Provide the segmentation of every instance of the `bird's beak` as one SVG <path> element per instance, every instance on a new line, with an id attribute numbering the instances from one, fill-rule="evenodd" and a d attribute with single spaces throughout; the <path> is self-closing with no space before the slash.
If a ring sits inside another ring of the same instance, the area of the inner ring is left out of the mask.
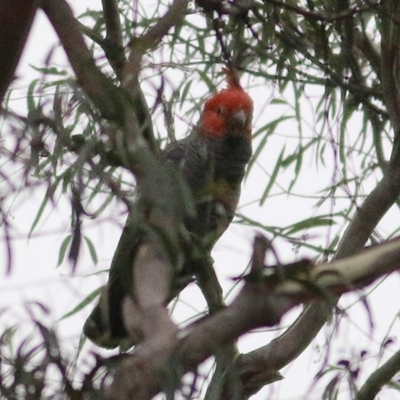
<path id="1" fill-rule="evenodd" d="M 241 127 L 243 127 L 245 125 L 246 119 L 246 114 L 244 110 L 242 110 L 238 112 L 234 114 L 233 113 L 232 119 L 234 122 L 236 126 L 236 124 L 238 125 Z"/>

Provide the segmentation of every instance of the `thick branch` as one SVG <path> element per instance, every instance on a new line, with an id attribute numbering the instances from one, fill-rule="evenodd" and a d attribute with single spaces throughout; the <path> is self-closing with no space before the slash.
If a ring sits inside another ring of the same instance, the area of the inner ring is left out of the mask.
<path id="1" fill-rule="evenodd" d="M 319 290 L 310 290 L 310 286 L 294 280 L 286 280 L 272 287 L 268 280 L 261 282 L 249 282 L 230 306 L 213 317 L 207 319 L 195 326 L 188 334 L 180 348 L 180 352 L 185 354 L 184 363 L 193 368 L 201 361 L 210 356 L 218 345 L 231 341 L 250 330 L 258 327 L 275 325 L 286 312 L 298 304 L 323 297 L 329 301 L 332 294 L 338 295 L 364 287 L 372 283 L 377 279 L 399 269 L 400 239 L 398 238 L 355 256 L 324 264 L 310 271 L 307 281 L 311 285 L 319 288 Z M 199 353 L 204 353 L 201 358 Z M 191 357 L 191 361 L 185 359 Z"/>
<path id="2" fill-rule="evenodd" d="M 289 363 L 305 350 L 325 323 L 331 314 L 332 306 L 337 302 L 338 298 L 333 298 L 330 304 L 318 302 L 314 303 L 307 307 L 292 325 L 281 336 L 265 346 L 241 357 L 241 363 L 246 366 L 242 373 L 246 373 L 247 366 L 256 361 L 254 365 L 258 365 L 258 370 L 254 370 L 255 375 L 266 369 L 278 370 Z M 343 236 L 335 256 L 336 260 L 353 255 L 361 251 L 375 227 L 400 195 L 400 162 L 398 168 L 392 167 L 387 174 L 370 194 L 356 213 Z M 260 382 L 261 387 L 267 382 Z"/>
<path id="3" fill-rule="evenodd" d="M 320 302 L 317 307 L 313 306 L 306 309 L 284 334 L 268 343 L 268 345 L 261 347 L 251 352 L 241 355 L 237 363 L 244 388 L 243 392 L 248 396 L 254 394 L 267 384 L 274 382 L 279 370 L 295 359 L 309 346 L 310 342 L 318 333 L 326 321 L 326 316 L 331 314 L 332 305 L 328 302 Z"/>
<path id="4" fill-rule="evenodd" d="M 13 75 L 21 55 L 35 15 L 39 2 L 38 0 L 0 0 L 0 104 L 1 104 L 7 89 L 13 78 Z"/>
<path id="5" fill-rule="evenodd" d="M 106 38 L 112 43 L 116 46 L 122 47 L 122 33 L 121 29 L 120 16 L 118 8 L 117 0 L 102 0 L 102 4 L 103 8 L 106 27 Z"/>
<path id="6" fill-rule="evenodd" d="M 102 4 L 103 8 L 106 27 L 106 36 L 105 40 L 106 44 L 103 48 L 109 61 L 120 80 L 122 79 L 125 59 L 122 34 L 118 5 L 116 0 L 102 0 Z"/>
<path id="7" fill-rule="evenodd" d="M 355 400 L 373 400 L 379 392 L 383 386 L 389 382 L 393 377 L 396 373 L 400 371 L 400 351 L 398 351 L 385 363 L 379 368 L 374 372 L 372 373 L 356 395 Z"/>
<path id="8" fill-rule="evenodd" d="M 149 345 L 143 354 L 139 351 L 122 363 L 108 394 L 108 399 L 119 399 L 117 392 L 131 394 L 123 398 L 149 399 L 166 386 L 164 367 L 178 378 L 188 371 L 194 371 L 200 363 L 217 352 L 219 348 L 233 342 L 242 335 L 255 328 L 276 325 L 285 313 L 299 303 L 321 298 L 329 299 L 329 294 L 337 295 L 360 288 L 371 283 L 376 279 L 400 268 L 400 238 L 379 246 L 353 257 L 325 264 L 309 272 L 307 283 L 290 280 L 280 281 L 270 277 L 257 279 L 249 279 L 240 293 L 229 307 L 188 327 L 185 334 L 179 341 L 174 354 L 170 356 L 171 361 L 167 366 L 153 361 L 160 358 L 164 361 L 165 353 L 164 349 L 154 347 L 154 352 Z M 146 380 L 146 397 L 136 397 L 143 383 L 137 375 L 140 365 L 149 365 L 151 359 L 151 374 L 146 370 L 146 376 L 152 378 Z M 310 290 L 311 286 L 319 290 Z"/>
<path id="9" fill-rule="evenodd" d="M 353 34 L 353 39 L 358 49 L 363 52 L 364 56 L 366 57 L 375 73 L 380 80 L 381 78 L 381 56 L 378 50 L 374 46 L 374 45 L 368 37 L 365 31 L 361 32 L 355 28 Z"/>

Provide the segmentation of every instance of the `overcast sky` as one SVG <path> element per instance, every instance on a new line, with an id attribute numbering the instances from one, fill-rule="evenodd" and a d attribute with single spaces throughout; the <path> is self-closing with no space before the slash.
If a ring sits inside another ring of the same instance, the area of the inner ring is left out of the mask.
<path id="1" fill-rule="evenodd" d="M 13 226 L 13 266 L 11 275 L 4 278 L 0 286 L 0 308 L 6 307 L 11 311 L 2 316 L 4 327 L 17 322 L 20 327 L 19 334 L 23 339 L 32 329 L 25 307 L 26 302 L 40 301 L 50 308 L 51 313 L 49 318 L 65 341 L 65 348 L 71 355 L 77 347 L 82 325 L 92 307 L 88 307 L 76 316 L 57 322 L 61 316 L 68 312 L 94 289 L 106 282 L 107 274 L 85 276 L 108 268 L 124 222 L 123 208 L 115 203 L 100 220 L 85 221 L 84 232 L 95 244 L 100 259 L 96 267 L 85 249 L 74 277 L 67 262 L 56 269 L 60 245 L 69 233 L 70 205 L 65 199 L 47 208 L 38 228 L 29 240 L 27 236 L 44 195 L 44 187 L 39 190 L 25 191 L 10 202 L 10 215 Z M 344 316 L 338 332 L 333 333 L 335 345 L 331 349 L 329 361 L 334 363 L 343 358 L 357 358 L 360 350 L 367 349 L 372 355 L 378 352 L 380 344 L 397 314 L 399 304 L 398 275 L 386 281 L 376 290 L 370 304 L 374 325 L 372 330 L 367 309 L 359 303 L 352 308 L 350 314 Z M 289 133 L 282 128 L 269 143 L 263 154 L 263 167 L 256 165 L 244 186 L 239 210 L 248 216 L 270 225 L 284 224 L 301 220 L 305 209 L 307 214 L 313 202 L 281 196 L 271 197 L 261 209 L 255 202 L 261 195 L 266 177 L 264 168 L 272 169 L 283 143 L 289 147 L 295 145 L 295 141 L 290 139 L 290 131 L 296 132 L 297 126 L 294 122 L 285 125 Z M 65 66 L 66 61 L 53 30 L 41 11 L 37 17 L 17 73 L 19 79 L 14 83 L 13 106 L 23 112 L 25 106 L 24 87 L 37 75 L 28 64 L 39 66 L 44 64 L 51 48 L 55 51 L 52 61 Z M 299 399 L 299 393 L 305 393 L 322 364 L 324 355 L 320 350 L 332 333 L 332 326 L 328 326 L 320 334 L 311 347 L 290 366 L 282 371 L 285 378 L 282 384 L 274 384 L 262 390 L 254 399 L 277 399 L 282 400 Z M 231 278 L 240 274 L 249 262 L 254 230 L 233 224 L 217 245 L 213 254 L 217 271 L 226 292 L 232 284 Z M 256 103 L 254 125 L 259 126 L 277 113 L 276 105 L 269 108 L 268 104 L 277 89 L 271 84 L 250 92 Z M 315 170 L 312 158 L 304 160 L 310 167 L 309 174 L 303 176 L 298 184 L 306 194 L 314 194 L 333 177 L 330 168 Z M 201 311 L 205 304 L 197 288 L 193 284 L 190 290 L 185 290 L 174 317 L 177 321 L 183 321 L 193 315 L 193 309 Z M 241 351 L 246 352 L 267 343 L 295 318 L 299 310 L 295 310 L 285 317 L 280 327 L 267 333 L 252 334 L 240 342 Z M 297 255 L 290 244 L 281 243 L 278 247 L 281 259 L 286 262 L 312 254 L 303 249 Z M 70 2 L 78 13 L 93 5 L 100 7 L 100 1 L 86 1 Z M 342 305 L 350 305 L 359 298 L 358 294 L 345 297 Z M 362 365 L 370 365 L 366 373 L 376 369 L 376 358 Z M 315 389 L 307 399 L 319 399 L 321 391 Z M 83 358 L 96 346 L 86 343 Z M 312 119 L 312 101 L 304 107 Z M 388 216 L 387 223 L 393 223 L 393 217 Z M 319 97 L 321 93 L 315 93 L 310 96 Z M 325 240 L 321 229 L 321 242 Z M 390 391 L 390 399 L 396 399 Z M 5 255 L 4 246 L 0 251 Z M 103 354 L 113 354 L 104 350 Z"/>

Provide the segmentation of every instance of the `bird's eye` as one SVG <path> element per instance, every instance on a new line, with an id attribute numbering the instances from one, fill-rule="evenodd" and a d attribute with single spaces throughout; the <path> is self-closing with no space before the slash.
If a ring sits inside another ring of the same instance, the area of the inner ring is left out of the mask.
<path id="1" fill-rule="evenodd" d="M 217 113 L 218 114 L 223 114 L 224 110 L 225 109 L 221 106 L 218 106 L 217 111 L 216 109 Z"/>

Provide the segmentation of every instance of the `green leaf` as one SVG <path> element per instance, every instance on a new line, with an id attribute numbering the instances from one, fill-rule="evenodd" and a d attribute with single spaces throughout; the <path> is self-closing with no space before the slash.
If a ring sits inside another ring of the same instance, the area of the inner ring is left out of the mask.
<path id="1" fill-rule="evenodd" d="M 292 116 L 282 116 L 270 122 L 259 129 L 253 134 L 253 139 L 260 135 L 261 133 L 266 132 L 264 136 L 254 152 L 252 157 L 248 165 L 246 175 L 247 176 L 252 168 L 254 164 L 257 160 L 260 154 L 264 148 L 270 135 L 272 135 L 275 131 L 277 126 L 284 121 L 293 118 Z"/>
<path id="2" fill-rule="evenodd" d="M 275 98 L 270 101 L 269 105 L 273 105 L 275 104 L 280 105 L 284 104 L 286 105 L 288 104 L 287 101 L 283 100 L 284 99 Z"/>
<path id="3" fill-rule="evenodd" d="M 104 287 L 103 285 L 92 292 L 82 301 L 75 307 L 70 311 L 62 316 L 59 321 L 65 319 L 74 315 L 80 311 L 93 301 L 93 300 L 97 298 L 103 289 Z"/>
<path id="4" fill-rule="evenodd" d="M 190 80 L 185 85 L 181 93 L 180 98 L 180 104 L 181 108 L 183 106 L 190 89 L 193 82 L 194 81 Z"/>
<path id="5" fill-rule="evenodd" d="M 28 238 L 29 238 L 39 222 L 45 209 L 48 202 L 53 196 L 63 176 L 64 175 L 59 175 L 61 176 L 56 177 L 55 181 L 52 184 L 48 189 L 45 194 L 44 198 L 41 204 L 34 220 L 28 234 Z"/>
<path id="6" fill-rule="evenodd" d="M 203 81 L 207 86 L 210 92 L 214 92 L 215 90 L 215 86 L 212 81 L 207 74 L 200 70 L 196 71 L 198 72 L 200 76 Z"/>
<path id="7" fill-rule="evenodd" d="M 93 243 L 88 237 L 84 236 L 84 239 L 88 247 L 92 260 L 95 265 L 98 263 L 98 259 L 96 250 L 94 245 L 93 244 Z"/>
<path id="8" fill-rule="evenodd" d="M 36 227 L 43 213 L 50 198 L 47 191 L 41 204 L 34 220 L 28 234 L 28 237 L 29 239 L 33 231 Z"/>
<path id="9" fill-rule="evenodd" d="M 276 163 L 275 167 L 271 176 L 268 184 L 260 200 L 260 205 L 263 205 L 268 196 L 269 193 L 271 189 L 275 182 L 277 176 L 280 169 L 283 157 L 284 156 L 285 146 L 284 146 L 282 150 Z"/>
<path id="10" fill-rule="evenodd" d="M 312 228 L 324 226 L 331 226 L 334 224 L 334 220 L 331 218 L 325 218 L 321 216 L 319 216 L 315 217 L 309 218 L 294 224 L 289 227 L 285 228 L 285 230 L 289 228 L 291 228 L 284 233 L 287 235 L 292 235 L 297 232 Z"/>
<path id="11" fill-rule="evenodd" d="M 29 64 L 30 67 L 39 72 L 48 75 L 67 75 L 67 71 L 65 70 L 59 70 L 58 68 L 54 67 L 42 68 L 44 67 L 37 67 L 31 64 Z"/>
<path id="12" fill-rule="evenodd" d="M 98 209 L 95 210 L 93 214 L 96 216 L 100 215 L 107 207 L 115 198 L 115 195 L 112 193 L 110 193 L 106 198 L 105 200 Z"/>
<path id="13" fill-rule="evenodd" d="M 291 238 L 285 233 L 283 233 L 283 229 L 281 227 L 264 225 L 257 221 L 249 218 L 243 215 L 237 213 L 236 216 L 238 219 L 237 223 L 240 223 L 244 225 L 258 228 L 265 231 L 269 233 L 274 237 L 280 237 L 294 244 L 298 244 L 298 241 L 295 241 Z M 334 251 L 311 244 L 306 242 L 301 242 L 301 246 L 316 252 L 320 254 L 322 253 L 327 254 L 333 254 Z"/>
<path id="14" fill-rule="evenodd" d="M 30 114 L 36 111 L 36 106 L 34 98 L 34 91 L 36 86 L 39 81 L 39 79 L 34 79 L 30 84 L 28 88 L 27 95 L 27 102 L 28 114 Z"/>
<path id="15" fill-rule="evenodd" d="M 64 261 L 67 250 L 73 236 L 69 235 L 63 241 L 60 247 L 58 260 L 57 267 L 61 265 L 63 262 Z"/>

